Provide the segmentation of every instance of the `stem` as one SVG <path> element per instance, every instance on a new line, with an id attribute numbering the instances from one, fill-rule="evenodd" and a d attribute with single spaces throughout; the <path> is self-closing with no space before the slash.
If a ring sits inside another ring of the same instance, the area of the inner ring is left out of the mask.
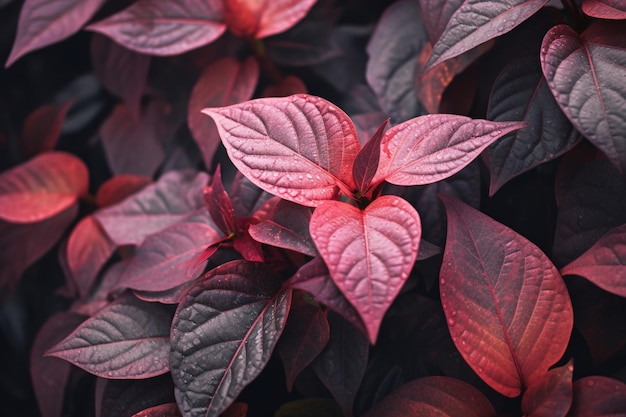
<path id="1" fill-rule="evenodd" d="M 277 84 L 281 82 L 284 78 L 282 74 L 276 66 L 273 61 L 271 61 L 267 55 L 267 53 L 264 42 L 260 39 L 258 39 L 251 37 L 245 39 L 253 51 L 260 65 L 262 70 L 271 78 L 273 82 Z"/>

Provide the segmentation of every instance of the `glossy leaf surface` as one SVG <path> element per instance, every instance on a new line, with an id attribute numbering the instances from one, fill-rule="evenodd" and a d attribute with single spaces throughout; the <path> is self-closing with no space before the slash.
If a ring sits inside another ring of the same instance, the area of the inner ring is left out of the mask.
<path id="1" fill-rule="evenodd" d="M 454 342 L 464 359 L 485 382 L 501 394 L 511 397 L 518 396 L 524 387 L 532 386 L 546 376 L 547 371 L 565 352 L 573 325 L 573 311 L 567 289 L 557 270 L 547 257 L 533 244 L 513 231 L 474 209 L 450 197 L 442 196 L 448 218 L 447 241 L 440 276 L 440 294 L 449 329 Z"/>
<path id="2" fill-rule="evenodd" d="M 571 362 L 561 367 L 551 369 L 546 376 L 536 384 L 530 386 L 524 393 L 522 399 L 522 409 L 525 415 L 532 417 L 566 417 L 572 403 L 573 391 L 572 379 L 574 368 Z"/>
<path id="3" fill-rule="evenodd" d="M 584 0 L 582 4 L 582 9 L 584 13 L 590 16 L 603 19 L 616 19 L 614 20 L 626 19 L 626 5 L 619 0 Z"/>
<path id="4" fill-rule="evenodd" d="M 573 403 L 568 415 L 570 417 L 595 417 L 610 416 L 621 417 L 626 415 L 626 385 L 619 381 L 611 378 L 599 376 L 590 376 L 575 381 L 574 388 Z"/>

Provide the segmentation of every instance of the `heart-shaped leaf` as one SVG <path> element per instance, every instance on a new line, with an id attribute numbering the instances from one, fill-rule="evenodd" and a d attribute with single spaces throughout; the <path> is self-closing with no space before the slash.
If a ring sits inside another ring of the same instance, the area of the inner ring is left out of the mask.
<path id="1" fill-rule="evenodd" d="M 15 223 L 31 223 L 47 219 L 65 210 L 74 204 L 80 196 L 86 195 L 88 188 L 89 174 L 85 165 L 81 160 L 70 154 L 62 152 L 47 152 L 37 156 L 27 162 L 5 171 L 0 174 L 0 220 Z"/>
<path id="2" fill-rule="evenodd" d="M 524 393 L 522 400 L 522 408 L 524 415 L 531 417 L 566 417 L 572 403 L 573 391 L 572 377 L 574 368 L 571 362 L 561 367 L 551 369 L 544 378 L 540 380 L 537 384 L 531 385 Z"/>
<path id="3" fill-rule="evenodd" d="M 239 171 L 255 184 L 264 190 L 285 199 L 307 206 L 316 206 L 324 201 L 335 199 L 341 191 L 350 195 L 355 186 L 352 177 L 352 165 L 360 146 L 355 128 L 347 115 L 331 103 L 321 98 L 307 95 L 296 95 L 283 98 L 272 98 L 258 99 L 227 107 L 202 110 L 216 122 L 221 138 L 230 158 Z"/>
<path id="4" fill-rule="evenodd" d="M 449 329 L 453 340 L 464 359 L 485 382 L 501 394 L 511 397 L 518 396 L 523 388 L 537 383 L 546 376 L 548 370 L 566 351 L 573 324 L 573 311 L 567 289 L 557 270 L 547 257 L 533 244 L 518 234 L 458 200 L 442 195 L 448 218 L 447 238 L 440 278 L 440 294 Z"/>
<path id="5" fill-rule="evenodd" d="M 443 114 L 421 116 L 399 124 L 389 129 L 382 139 L 379 169 L 372 181 L 372 186 L 383 181 L 398 185 L 422 185 L 436 182 L 449 177 L 462 169 L 478 156 L 487 146 L 508 133 L 527 126 L 526 122 L 493 122 L 485 120 L 474 120 L 469 117 Z"/>
<path id="6" fill-rule="evenodd" d="M 567 417 L 596 417 L 611 416 L 620 417 L 626 415 L 626 385 L 618 380 L 606 377 L 598 376 L 591 376 L 575 380 L 572 406 Z"/>
<path id="7" fill-rule="evenodd" d="M 64 359 L 91 373 L 104 378 L 125 379 L 138 379 L 149 378 L 168 372 L 169 338 L 169 329 L 171 321 L 170 309 L 160 304 L 143 302 L 129 295 L 121 297 L 81 324 L 78 328 L 62 341 L 49 350 L 47 354 Z"/>
<path id="8" fill-rule="evenodd" d="M 87 27 L 87 29 L 104 34 L 123 46 L 134 51 L 147 54 L 162 56 L 180 54 L 205 45 L 217 39 L 224 31 L 226 27 L 222 20 L 222 0 L 171 0 L 166 2 L 147 0 L 139 0 L 120 12 Z"/>
<path id="9" fill-rule="evenodd" d="M 269 359 L 286 322 L 291 300 L 291 290 L 279 291 L 279 281 L 276 272 L 266 268 L 264 264 L 241 261 L 234 261 L 217 267 L 191 287 L 180 302 L 172 324 L 170 363 L 177 401 L 184 417 L 216 417 L 230 405 L 244 388 L 260 373 Z"/>
<path id="10" fill-rule="evenodd" d="M 337 286 L 359 313 L 366 327 L 369 339 L 373 344 L 376 340 L 379 328 L 384 315 L 407 279 L 417 256 L 421 233 L 421 227 L 419 215 L 409 203 L 397 196 L 383 196 L 376 199 L 363 210 L 339 201 L 327 201 L 319 205 L 314 212 L 310 224 L 311 235 Z"/>
<path id="11" fill-rule="evenodd" d="M 542 69 L 552 93 L 564 112 L 578 130 L 582 133 L 597 147 L 604 152 L 611 161 L 622 173 L 626 172 L 626 116 L 623 111 L 626 106 L 626 87 L 623 82 L 626 75 L 626 30 L 621 22 L 601 21 L 592 25 L 580 36 L 570 27 L 566 25 L 555 26 L 545 35 L 541 50 Z"/>
<path id="12" fill-rule="evenodd" d="M 621 20 L 626 19 L 626 5 L 620 0 L 583 0 L 582 9 L 584 13 L 590 16 L 602 19 L 608 19 Z"/>

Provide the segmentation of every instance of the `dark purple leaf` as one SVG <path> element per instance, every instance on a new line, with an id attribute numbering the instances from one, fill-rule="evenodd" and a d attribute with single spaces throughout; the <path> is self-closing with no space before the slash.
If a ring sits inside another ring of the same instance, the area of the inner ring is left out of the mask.
<path id="1" fill-rule="evenodd" d="M 231 190 L 230 195 L 236 217 L 241 218 L 251 217 L 256 212 L 270 199 L 275 197 L 273 195 L 266 192 L 259 188 L 238 171 L 237 171 L 231 185 Z"/>
<path id="2" fill-rule="evenodd" d="M 289 76 L 282 79 L 279 83 L 270 85 L 264 88 L 262 95 L 264 97 L 285 97 L 296 94 L 307 94 L 308 92 L 307 88 L 303 81 L 299 78 L 295 76 Z"/>
<path id="3" fill-rule="evenodd" d="M 427 34 L 423 24 L 417 2 L 410 0 L 402 0 L 394 3 L 387 9 L 381 17 L 367 47 L 369 58 L 366 71 L 366 78 L 376 95 L 383 111 L 389 115 L 395 123 L 401 122 L 424 113 L 424 109 L 418 101 L 415 92 L 415 77 L 419 55 L 427 39 Z"/>
<path id="4" fill-rule="evenodd" d="M 236 233 L 235 213 L 229 196 L 224 188 L 221 177 L 221 170 L 218 164 L 211 182 L 211 186 L 204 189 L 204 196 L 205 204 L 213 220 L 219 229 L 226 235 L 230 235 Z"/>
<path id="5" fill-rule="evenodd" d="M 148 408 L 141 411 L 133 415 L 132 417 L 180 417 L 182 416 L 176 403 L 167 403 Z"/>
<path id="6" fill-rule="evenodd" d="M 524 415 L 531 417 L 566 417 L 572 403 L 573 390 L 572 377 L 574 368 L 571 359 L 568 364 L 560 367 L 551 369 L 544 378 L 536 384 L 532 385 L 524 392 L 522 400 L 522 408 Z"/>
<path id="7" fill-rule="evenodd" d="M 39 107 L 26 118 L 20 138 L 20 144 L 23 158 L 30 158 L 38 154 L 54 149 L 61 131 L 66 115 L 73 103 L 71 100 L 60 104 L 50 104 Z"/>
<path id="8" fill-rule="evenodd" d="M 626 5 L 620 0 L 583 0 L 582 9 L 584 13 L 590 16 L 602 19 L 608 19 L 621 20 L 626 19 Z"/>
<path id="9" fill-rule="evenodd" d="M 277 273 L 266 268 L 264 264 L 241 261 L 232 261 L 212 270 L 201 280 L 191 287 L 179 304 L 172 326 L 170 363 L 177 401 L 184 417 L 215 417 L 227 408 L 239 394 L 262 370 L 269 359 L 286 322 L 291 300 L 291 291 L 278 291 Z"/>
<path id="10" fill-rule="evenodd" d="M 491 94 L 487 118 L 494 121 L 505 121 L 522 120 L 528 122 L 529 126 L 507 135 L 487 148 L 483 156 L 491 173 L 489 194 L 493 195 L 504 184 L 518 175 L 559 156 L 573 147 L 581 137 L 563 113 L 551 94 L 538 62 L 534 56 L 525 56 L 516 60 L 506 67 L 494 84 Z"/>
<path id="11" fill-rule="evenodd" d="M 111 38 L 121 45 L 137 52 L 161 56 L 181 54 L 210 43 L 219 37 L 226 28 L 222 18 L 222 0 L 173 0 L 165 2 L 155 2 L 151 0 L 138 0 L 126 9 L 105 19 L 88 26 L 86 29 L 101 33 Z"/>
<path id="12" fill-rule="evenodd" d="M 91 18 L 104 2 L 104 0 L 27 0 L 22 6 L 19 19 L 16 38 L 11 52 L 5 66 L 9 66 L 26 53 L 58 42 L 78 32 L 85 23 Z"/>
<path id="13" fill-rule="evenodd" d="M 626 416 L 626 385 L 620 381 L 611 378 L 599 376 L 590 376 L 578 380 L 574 382 L 574 389 L 572 406 L 568 413 L 568 417 L 602 417 L 606 416 L 621 417 Z"/>
<path id="14" fill-rule="evenodd" d="M 64 359 L 91 373 L 104 378 L 121 379 L 140 379 L 153 377 L 168 372 L 169 334 L 171 316 L 169 308 L 160 304 L 143 302 L 129 295 L 121 297 L 83 323 L 71 334 L 48 351 L 47 354 Z"/>
<path id="15" fill-rule="evenodd" d="M 593 24 L 580 36 L 570 27 L 566 25 L 555 26 L 545 35 L 541 50 L 541 60 L 543 72 L 554 97 L 574 126 L 608 157 L 623 175 L 626 171 L 626 116 L 623 111 L 626 106 L 626 87 L 622 81 L 626 76 L 626 31 L 622 22 L 601 21 Z"/>
<path id="16" fill-rule="evenodd" d="M 524 387 L 532 386 L 545 378 L 550 366 L 560 359 L 567 347 L 573 324 L 573 310 L 566 286 L 554 265 L 535 245 L 513 231 L 457 200 L 442 195 L 448 218 L 447 241 L 440 276 L 440 295 L 452 339 L 465 360 L 486 383 L 501 394 L 511 397 L 517 397 Z"/>
<path id="17" fill-rule="evenodd" d="M 353 122 L 358 133 L 360 144 L 365 145 L 378 129 L 382 123 L 389 119 L 385 113 L 381 112 L 372 112 L 368 113 L 358 114 L 351 116 Z"/>
<path id="18" fill-rule="evenodd" d="M 160 404 L 170 403 L 174 403 L 172 379 L 170 375 L 164 375 L 159 377 L 137 380 L 114 380 L 98 378 L 96 385 L 96 417 L 126 417 L 131 416 L 149 407 L 156 406 Z"/>
<path id="19" fill-rule="evenodd" d="M 376 131 L 357 155 L 353 165 L 353 177 L 356 184 L 356 190 L 358 190 L 360 194 L 365 195 L 370 187 L 373 178 L 378 168 L 382 138 L 389 120 L 387 119 L 380 125 Z"/>
<path id="20" fill-rule="evenodd" d="M 101 208 L 116 204 L 128 197 L 140 191 L 153 181 L 150 177 L 143 176 L 139 176 L 124 174 L 126 175 L 121 175 L 115 176 L 106 181 L 99 187 L 95 197 L 96 203 Z"/>

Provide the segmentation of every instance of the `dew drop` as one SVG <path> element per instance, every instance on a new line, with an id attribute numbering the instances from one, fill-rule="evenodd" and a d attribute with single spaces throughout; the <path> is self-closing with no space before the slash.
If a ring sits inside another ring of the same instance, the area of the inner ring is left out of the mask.
<path id="1" fill-rule="evenodd" d="M 242 152 L 238 151 L 234 151 L 233 154 L 233 158 L 236 159 L 241 159 L 245 156 L 244 155 Z"/>
<path id="2" fill-rule="evenodd" d="M 490 133 L 490 136 L 495 137 L 499 136 L 501 134 L 501 130 L 495 130 Z"/>
<path id="3" fill-rule="evenodd" d="M 498 32 L 502 32 L 504 31 L 504 27 L 502 26 L 500 26 L 497 28 Z"/>
<path id="4" fill-rule="evenodd" d="M 273 172 L 273 176 L 276 177 L 278 177 L 279 173 L 278 175 L 278 172 Z"/>
<path id="5" fill-rule="evenodd" d="M 251 173 L 251 175 L 255 178 L 259 178 L 261 175 L 261 171 L 257 170 L 253 170 Z"/>
<path id="6" fill-rule="evenodd" d="M 311 174 L 307 173 L 306 176 L 307 179 L 313 179 L 313 176 Z"/>
<path id="7" fill-rule="evenodd" d="M 451 327 L 455 326 L 456 322 L 455 319 L 451 318 L 448 318 L 447 322 L 450 327 Z"/>
<path id="8" fill-rule="evenodd" d="M 336 111 L 336 108 L 334 106 L 330 106 L 329 105 L 328 110 L 332 112 Z"/>
<path id="9" fill-rule="evenodd" d="M 595 381 L 591 379 L 589 379 L 589 381 L 588 379 L 586 383 L 587 385 L 587 386 L 591 387 L 595 385 Z"/>
<path id="10" fill-rule="evenodd" d="M 300 194 L 298 190 L 294 189 L 290 189 L 288 192 L 289 195 L 294 198 L 298 196 Z"/>
<path id="11" fill-rule="evenodd" d="M 194 346 L 198 346 L 201 342 L 199 338 L 194 338 L 192 342 L 192 343 Z"/>
<path id="12" fill-rule="evenodd" d="M 446 282 L 444 278 L 441 278 L 440 281 L 440 285 L 445 285 L 446 283 Z"/>

